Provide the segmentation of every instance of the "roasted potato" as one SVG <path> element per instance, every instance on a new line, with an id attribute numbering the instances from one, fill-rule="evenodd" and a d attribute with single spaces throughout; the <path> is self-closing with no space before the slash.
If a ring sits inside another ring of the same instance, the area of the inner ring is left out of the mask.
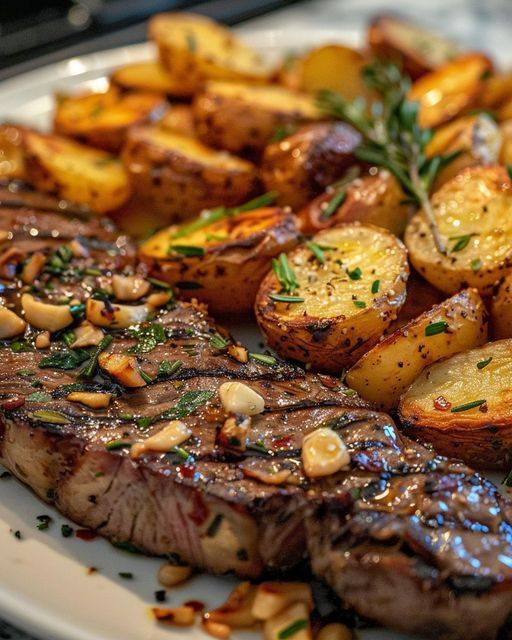
<path id="1" fill-rule="evenodd" d="M 507 120 L 512 119 L 512 97 L 510 97 L 500 108 L 497 115 L 499 120 Z"/>
<path id="2" fill-rule="evenodd" d="M 475 104 L 484 86 L 485 75 L 492 71 L 492 63 L 485 55 L 478 53 L 473 53 L 455 58 L 441 67 L 423 76 L 413 84 L 408 95 L 409 100 L 419 102 L 419 124 L 423 127 L 435 127 L 452 119 L 466 109 Z"/>
<path id="3" fill-rule="evenodd" d="M 196 131 L 199 138 L 207 144 L 234 152 L 261 152 L 267 143 L 276 135 L 294 132 L 298 126 L 322 118 L 313 96 L 298 93 L 276 85 L 250 85 L 239 83 L 213 81 L 206 84 L 204 91 L 197 95 L 193 104 Z"/>
<path id="4" fill-rule="evenodd" d="M 377 173 L 355 178 L 347 184 L 328 187 L 325 193 L 314 199 L 298 212 L 298 216 L 303 234 L 313 234 L 323 229 L 343 223 L 356 221 L 373 224 L 387 229 L 398 236 L 402 236 L 408 221 L 411 208 L 407 202 L 406 197 L 395 177 L 386 170 L 381 170 Z M 339 206 L 334 207 L 328 203 L 339 201 Z"/>
<path id="5" fill-rule="evenodd" d="M 192 94 L 183 87 L 182 83 L 177 81 L 165 68 L 160 62 L 155 60 L 128 64 L 117 69 L 111 75 L 110 80 L 112 84 L 131 91 L 148 92 L 171 95 L 177 97 L 190 97 Z"/>
<path id="6" fill-rule="evenodd" d="M 503 165 L 512 165 L 512 119 L 509 120 L 507 120 L 500 124 L 500 130 L 502 143 L 501 145 L 499 162 Z"/>
<path id="7" fill-rule="evenodd" d="M 226 152 L 214 151 L 194 139 L 155 127 L 139 127 L 130 130 L 122 154 L 122 158 L 129 175 L 137 199 L 143 209 L 159 212 L 161 222 L 160 226 L 191 217 L 204 209 L 218 205 L 233 206 L 247 200 L 257 188 L 258 181 L 254 165 Z"/>
<path id="8" fill-rule="evenodd" d="M 0 179 L 26 179 L 25 154 L 23 143 L 23 134 L 24 128 L 19 126 L 7 124 L 0 125 Z"/>
<path id="9" fill-rule="evenodd" d="M 512 97 L 512 73 L 496 73 L 485 79 L 485 84 L 479 99 L 479 106 L 490 109 L 495 109 L 499 107 L 510 98 Z"/>
<path id="10" fill-rule="evenodd" d="M 454 152 L 459 152 L 458 156 L 454 159 L 438 173 L 433 185 L 433 191 L 437 190 L 446 182 L 466 168 L 473 166 L 498 164 L 502 143 L 502 134 L 496 122 L 485 113 L 461 117 L 437 129 L 426 150 L 427 158 L 436 155 L 447 155 Z"/>
<path id="11" fill-rule="evenodd" d="M 26 168 L 29 181 L 39 190 L 76 203 L 86 205 L 99 214 L 116 209 L 130 197 L 130 186 L 127 173 L 118 158 L 98 149 L 86 146 L 65 137 L 54 135 L 48 135 L 29 130 L 23 133 L 23 141 L 26 157 Z"/>
<path id="12" fill-rule="evenodd" d="M 256 52 L 236 38 L 230 30 L 206 17 L 195 14 L 177 13 L 164 13 L 154 16 L 149 23 L 149 36 L 158 46 L 161 61 L 174 82 L 181 85 L 183 91 L 191 95 L 201 88 L 204 82 L 209 79 L 239 81 L 262 82 L 269 80 L 272 72 Z"/>
<path id="13" fill-rule="evenodd" d="M 278 142 L 268 145 L 265 150 L 261 167 L 262 179 L 267 190 L 279 193 L 278 203 L 283 206 L 291 206 L 295 211 L 306 205 L 309 201 L 342 176 L 348 167 L 354 163 L 354 151 L 361 141 L 361 136 L 356 130 L 344 123 L 318 123 L 301 127 L 297 132 Z"/>
<path id="14" fill-rule="evenodd" d="M 258 288 L 270 265 L 270 261 L 282 251 L 288 251 L 298 243 L 299 234 L 294 216 L 276 207 L 269 207 L 249 211 L 226 217 L 196 229 L 197 222 L 180 228 L 175 226 L 162 230 L 141 246 L 141 258 L 150 264 L 153 276 L 172 284 L 184 299 L 195 298 L 207 304 L 211 313 L 246 313 L 252 309 Z"/>
<path id="15" fill-rule="evenodd" d="M 184 104 L 173 104 L 170 107 L 158 122 L 159 126 L 166 130 L 186 136 L 191 137 L 195 137 L 196 134 L 195 129 L 193 113 L 191 106 Z"/>
<path id="16" fill-rule="evenodd" d="M 166 107 L 165 102 L 159 94 L 151 93 L 122 93 L 113 87 L 104 93 L 91 93 L 73 96 L 59 96 L 56 107 L 54 118 L 54 128 L 57 133 L 70 136 L 90 145 L 114 152 L 118 152 L 125 140 L 128 129 L 135 125 L 145 124 L 157 119 L 163 115 Z"/>
<path id="17" fill-rule="evenodd" d="M 381 409 L 389 411 L 397 407 L 401 395 L 428 365 L 441 359 L 482 344 L 487 341 L 487 327 L 485 306 L 478 292 L 474 289 L 466 289 L 414 319 L 378 343 L 359 360 L 349 371 L 346 376 L 346 383 L 364 398 L 374 403 Z"/>
<path id="18" fill-rule="evenodd" d="M 438 453 L 461 459 L 478 468 L 497 469 L 509 471 L 512 463 L 512 388 L 510 382 L 512 374 L 512 339 L 488 343 L 482 347 L 457 354 L 446 360 L 434 364 L 426 369 L 402 396 L 399 407 L 399 414 L 405 427 L 422 440 L 433 444 Z"/>
<path id="19" fill-rule="evenodd" d="M 512 268 L 512 218 L 510 214 L 512 206 L 512 187 L 510 179 L 504 166 L 467 168 L 443 185 L 431 198 L 433 213 L 442 238 L 447 245 L 447 254 L 442 254 L 437 250 L 424 214 L 420 212 L 411 221 L 406 229 L 405 240 L 413 266 L 434 286 L 447 293 L 454 293 L 467 286 L 476 287 L 484 295 L 492 294 L 493 285 Z"/>
<path id="20" fill-rule="evenodd" d="M 400 65 L 411 78 L 416 79 L 427 72 L 435 70 L 448 62 L 460 53 L 459 48 L 452 42 L 405 19 L 390 15 L 376 16 L 370 24 L 367 37 L 370 50 L 379 58 L 391 60 Z"/>
<path id="21" fill-rule="evenodd" d="M 497 339 L 512 338 L 512 272 L 504 277 L 503 281 L 499 286 L 492 300 L 490 312 L 493 337 Z"/>
<path id="22" fill-rule="evenodd" d="M 255 310 L 258 324 L 273 348 L 283 356 L 307 363 L 316 369 L 335 372 L 353 364 L 378 341 L 384 331 L 395 318 L 405 299 L 405 284 L 409 273 L 405 248 L 397 238 L 387 231 L 371 225 L 353 223 L 320 232 L 313 239 L 314 244 L 302 245 L 290 253 L 284 263 L 274 263 L 274 270 L 263 280 L 256 299 Z"/>

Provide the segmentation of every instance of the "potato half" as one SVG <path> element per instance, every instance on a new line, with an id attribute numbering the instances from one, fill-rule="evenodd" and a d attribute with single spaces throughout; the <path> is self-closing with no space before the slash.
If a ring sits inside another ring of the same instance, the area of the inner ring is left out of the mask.
<path id="1" fill-rule="evenodd" d="M 341 123 L 317 123 L 303 126 L 297 132 L 282 140 L 268 145 L 265 150 L 261 167 L 262 179 L 268 191 L 275 191 L 279 194 L 278 203 L 283 206 L 291 206 L 295 211 L 306 205 L 309 201 L 342 176 L 355 161 L 354 150 L 360 144 L 361 135 L 349 125 Z"/>
<path id="2" fill-rule="evenodd" d="M 162 13 L 153 17 L 149 23 L 149 37 L 156 42 L 162 63 L 175 82 L 180 84 L 190 95 L 197 91 L 207 79 L 262 82 L 270 78 L 270 69 L 263 62 L 258 53 L 243 43 L 227 28 L 206 17 L 195 14 L 179 13 Z"/>
<path id="3" fill-rule="evenodd" d="M 23 143 L 23 134 L 24 128 L 19 126 L 6 123 L 0 126 L 0 179 L 26 179 L 25 154 Z"/>
<path id="4" fill-rule="evenodd" d="M 497 339 L 512 338 L 512 273 L 505 276 L 492 300 L 490 312 L 493 337 Z"/>
<path id="5" fill-rule="evenodd" d="M 421 212 L 413 218 L 406 229 L 405 240 L 413 266 L 434 286 L 447 293 L 454 293 L 464 287 L 475 287 L 484 295 L 490 295 L 494 284 L 512 268 L 512 184 L 505 168 L 498 166 L 468 168 L 442 186 L 431 198 L 434 215 L 441 235 L 447 247 L 446 255 L 441 254 L 436 248 L 425 218 Z"/>
<path id="6" fill-rule="evenodd" d="M 160 62 L 156 60 L 129 64 L 116 69 L 112 74 L 110 79 L 112 84 L 131 91 L 148 92 L 153 92 L 161 94 L 166 94 L 178 97 L 190 97 L 191 94 L 185 90 L 180 82 L 178 82 L 171 76 Z"/>
<path id="7" fill-rule="evenodd" d="M 175 286 L 181 297 L 186 299 L 195 298 L 208 304 L 209 310 L 214 313 L 244 313 L 251 310 L 261 281 L 268 270 L 272 258 L 293 248 L 298 242 L 299 235 L 294 216 L 275 206 L 253 210 L 224 218 L 197 229 L 186 233 L 187 227 L 171 227 L 161 231 L 144 243 L 141 248 L 141 258 L 149 263 L 154 276 Z"/>
<path id="8" fill-rule="evenodd" d="M 439 453 L 461 459 L 473 466 L 480 468 L 509 470 L 512 463 L 512 388 L 510 382 L 512 375 L 512 340 L 500 340 L 475 349 L 458 354 L 427 368 L 402 396 L 399 407 L 399 413 L 404 425 L 422 440 L 433 444 Z"/>
<path id="9" fill-rule="evenodd" d="M 419 116 L 419 122 L 422 127 L 434 127 L 450 120 L 467 108 L 475 104 L 484 86 L 485 75 L 492 70 L 492 63 L 485 55 L 478 53 L 471 53 L 456 58 L 448 62 L 439 68 L 423 76 L 413 84 L 408 96 L 411 101 L 419 102 L 420 107 Z"/>
<path id="10" fill-rule="evenodd" d="M 311 365 L 317 369 L 336 372 L 355 363 L 361 355 L 373 346 L 396 316 L 405 299 L 405 284 L 409 273 L 405 247 L 393 234 L 374 226 L 354 223 L 319 232 L 313 239 L 314 245 L 302 245 L 288 255 L 287 262 L 298 285 L 292 293 L 297 296 L 297 302 L 288 302 L 289 294 L 282 298 L 283 287 L 275 272 L 268 273 L 258 292 L 255 308 L 258 323 L 273 348 L 282 355 Z"/>
<path id="11" fill-rule="evenodd" d="M 119 159 L 101 150 L 86 146 L 67 138 L 55 135 L 48 135 L 32 131 L 26 131 L 23 136 L 26 158 L 26 166 L 28 178 L 37 189 L 76 203 L 86 205 L 99 214 L 116 209 L 124 203 L 130 195 L 130 186 L 127 173 Z"/>
<path id="12" fill-rule="evenodd" d="M 182 220 L 193 216 L 204 209 L 220 205 L 233 206 L 247 200 L 257 188 L 258 181 L 254 165 L 228 153 L 212 150 L 194 139 L 156 127 L 131 128 L 122 154 L 122 158 L 131 180 L 134 192 L 142 207 L 158 212 L 162 224 Z"/>
<path id="13" fill-rule="evenodd" d="M 239 83 L 212 81 L 207 84 L 203 92 L 197 95 L 193 105 L 196 129 L 199 138 L 208 145 L 234 152 L 260 152 L 275 135 L 294 132 L 299 125 L 320 119 L 321 115 L 315 104 L 315 100 L 313 96 L 292 91 L 276 85 L 251 85 Z"/>
<path id="14" fill-rule="evenodd" d="M 74 137 L 85 143 L 107 150 L 115 152 L 120 149 L 126 137 L 127 130 L 132 126 L 145 124 L 161 117 L 165 110 L 165 103 L 161 95 L 147 92 L 122 93 L 113 87 L 104 93 L 91 93 L 67 97 L 59 96 L 54 116 L 54 128 L 57 133 Z"/>
<path id="15" fill-rule="evenodd" d="M 193 113 L 191 106 L 187 104 L 172 104 L 166 112 L 158 122 L 158 126 L 166 130 L 189 137 L 195 137 L 196 134 Z"/>
<path id="16" fill-rule="evenodd" d="M 479 293 L 474 289 L 468 289 L 459 293 L 412 320 L 401 328 L 385 338 L 364 355 L 347 373 L 346 382 L 364 398 L 374 403 L 383 410 L 393 410 L 398 404 L 400 397 L 409 386 L 428 365 L 441 359 L 482 344 L 487 340 L 487 328 L 485 307 Z"/>

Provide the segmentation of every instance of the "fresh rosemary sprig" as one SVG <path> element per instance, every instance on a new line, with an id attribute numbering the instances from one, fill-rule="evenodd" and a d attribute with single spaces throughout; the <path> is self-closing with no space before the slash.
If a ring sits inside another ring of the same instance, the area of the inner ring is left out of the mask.
<path id="1" fill-rule="evenodd" d="M 446 247 L 438 228 L 429 198 L 429 193 L 436 175 L 440 169 L 456 157 L 458 152 L 445 156 L 437 155 L 426 159 L 425 150 L 433 135 L 433 130 L 420 127 L 418 120 L 419 105 L 406 99 L 411 84 L 410 79 L 401 73 L 397 66 L 388 62 L 377 61 L 363 68 L 363 78 L 368 87 L 380 95 L 382 99 L 375 102 L 368 108 L 363 98 L 348 101 L 336 92 L 325 90 L 318 94 L 318 106 L 326 114 L 347 122 L 359 130 L 363 137 L 363 142 L 355 151 L 356 157 L 361 160 L 388 169 L 397 179 L 411 200 L 423 209 L 437 249 L 442 253 L 446 253 Z"/>

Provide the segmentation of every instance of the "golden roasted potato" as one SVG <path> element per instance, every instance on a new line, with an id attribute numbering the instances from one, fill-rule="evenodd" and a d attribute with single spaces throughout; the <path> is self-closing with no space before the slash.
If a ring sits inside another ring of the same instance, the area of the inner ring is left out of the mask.
<path id="1" fill-rule="evenodd" d="M 240 83 L 211 81 L 205 87 L 204 91 L 196 96 L 193 107 L 197 135 L 205 144 L 235 152 L 260 152 L 274 135 L 293 133 L 299 125 L 321 119 L 321 115 L 315 104 L 314 96 L 298 93 L 276 85 L 249 85 Z"/>
<path id="2" fill-rule="evenodd" d="M 155 60 L 128 64 L 117 69 L 111 75 L 110 80 L 112 84 L 131 91 L 148 92 L 152 92 L 162 94 L 166 94 L 178 97 L 190 97 L 191 93 L 186 91 L 181 83 L 176 81 L 160 62 Z"/>
<path id="3" fill-rule="evenodd" d="M 122 158 L 129 175 L 133 190 L 143 210 L 158 211 L 160 218 L 160 226 L 191 217 L 204 209 L 220 205 L 233 206 L 247 200 L 257 188 L 258 181 L 254 165 L 226 152 L 214 151 L 194 139 L 156 127 L 138 127 L 130 130 L 122 154 Z"/>
<path id="4" fill-rule="evenodd" d="M 474 289 L 467 289 L 425 312 L 379 342 L 358 361 L 349 371 L 346 376 L 347 385 L 355 390 L 364 398 L 376 404 L 378 408 L 388 411 L 397 408 L 400 397 L 426 366 L 441 359 L 482 344 L 487 340 L 486 310 L 479 293 Z"/>
<path id="5" fill-rule="evenodd" d="M 410 212 L 410 206 L 407 202 L 406 197 L 395 177 L 386 170 L 380 170 L 377 174 L 354 178 L 349 184 L 345 184 L 339 187 L 328 187 L 325 193 L 314 199 L 298 212 L 301 229 L 305 234 L 312 234 L 326 228 L 344 223 L 357 221 L 376 225 L 387 229 L 398 236 L 402 235 L 406 227 Z M 338 206 L 330 205 L 331 201 L 334 205 L 339 202 Z"/>
<path id="6" fill-rule="evenodd" d="M 508 98 L 500 108 L 498 112 L 497 116 L 499 120 L 507 120 L 512 119 L 512 97 Z"/>
<path id="7" fill-rule="evenodd" d="M 391 60 L 400 65 L 411 78 L 416 79 L 427 72 L 435 70 L 448 62 L 461 52 L 455 44 L 439 35 L 401 18 L 391 15 L 375 16 L 370 25 L 367 36 L 369 48 L 379 58 Z"/>
<path id="8" fill-rule="evenodd" d="M 488 343 L 484 346 L 455 355 L 448 359 L 434 364 L 423 371 L 402 397 L 399 406 L 399 414 L 404 425 L 422 440 L 433 444 L 438 453 L 462 459 L 469 464 L 478 468 L 509 470 L 512 463 L 512 388 L 510 382 L 512 374 L 512 339 Z"/>
<path id="9" fill-rule="evenodd" d="M 149 23 L 149 37 L 157 43 L 161 61 L 175 83 L 182 85 L 182 90 L 190 95 L 194 93 L 209 79 L 257 82 L 264 82 L 270 79 L 271 71 L 256 52 L 242 42 L 227 28 L 206 17 L 195 14 L 179 13 L 162 13 L 153 17 Z"/>
<path id="10" fill-rule="evenodd" d="M 492 300 L 490 311 L 492 332 L 494 339 L 512 338 L 512 272 L 504 277 L 503 281 L 499 286 Z"/>
<path id="11" fill-rule="evenodd" d="M 447 246 L 447 254 L 440 253 L 436 248 L 423 213 L 418 213 L 411 221 L 406 229 L 405 240 L 413 266 L 434 286 L 447 293 L 454 293 L 464 287 L 476 287 L 484 296 L 492 293 L 493 285 L 512 268 L 512 185 L 505 168 L 499 166 L 467 168 L 443 185 L 431 198 L 432 209 L 442 238 Z"/>
<path id="12" fill-rule="evenodd" d="M 172 284 L 184 299 L 195 298 L 207 304 L 211 313 L 245 313 L 252 309 L 258 288 L 270 265 L 270 261 L 282 251 L 288 251 L 298 243 L 299 234 L 294 216 L 276 207 L 256 209 L 230 216 L 226 216 L 203 226 L 201 219 L 183 227 L 171 227 L 161 231 L 144 243 L 141 248 L 141 258 L 150 264 L 153 276 Z"/>
<path id="13" fill-rule="evenodd" d="M 127 131 L 130 127 L 147 123 L 159 118 L 165 111 L 165 102 L 159 94 L 151 93 L 122 93 L 112 86 L 106 93 L 91 93 L 67 97 L 59 96 L 56 107 L 54 118 L 54 128 L 57 133 L 74 137 L 83 142 L 110 151 L 115 152 L 120 149 L 125 140 Z"/>
<path id="14" fill-rule="evenodd" d="M 195 137 L 196 134 L 195 129 L 193 113 L 191 106 L 183 104 L 173 104 L 158 122 L 158 124 L 162 129 L 190 137 Z"/>
<path id="15" fill-rule="evenodd" d="M 7 124 L 0 125 L 0 179 L 26 179 L 25 154 L 23 143 L 23 133 L 26 129 L 22 126 Z"/>
<path id="16" fill-rule="evenodd" d="M 485 108 L 492 109 L 498 108 L 512 96 L 512 73 L 496 73 L 485 79 L 485 84 L 479 99 L 479 105 Z"/>
<path id="17" fill-rule="evenodd" d="M 501 145 L 499 162 L 503 165 L 512 165 L 512 119 L 504 121 L 500 124 L 500 128 L 502 143 Z"/>
<path id="18" fill-rule="evenodd" d="M 384 229 L 358 223 L 351 223 L 323 231 L 314 236 L 313 242 L 299 247 L 274 264 L 274 270 L 263 280 L 256 299 L 255 310 L 258 323 L 270 344 L 282 356 L 310 364 L 313 368 L 337 373 L 343 368 L 353 364 L 378 341 L 384 331 L 395 318 L 405 299 L 405 285 L 409 272 L 405 247 L 396 237 Z"/>
<path id="19" fill-rule="evenodd" d="M 419 114 L 419 124 L 423 127 L 434 127 L 449 121 L 467 108 L 475 104 L 484 86 L 485 75 L 492 70 L 492 63 L 485 55 L 478 53 L 472 53 L 455 58 L 437 69 L 423 76 L 412 85 L 408 96 L 409 100 L 418 102 L 420 107 Z"/>
<path id="20" fill-rule="evenodd" d="M 267 190 L 278 192 L 278 204 L 297 210 L 306 205 L 309 201 L 342 176 L 348 167 L 354 163 L 354 150 L 360 144 L 361 136 L 356 130 L 344 123 L 319 123 L 303 126 L 297 132 L 282 140 L 268 145 L 265 150 L 261 167 L 261 176 Z"/>
<path id="21" fill-rule="evenodd" d="M 26 155 L 26 166 L 28 179 L 39 190 L 76 203 L 86 205 L 99 214 L 116 209 L 130 197 L 130 186 L 127 173 L 118 158 L 98 149 L 86 146 L 62 136 L 44 134 L 29 130 L 24 133 L 23 138 Z"/>
<path id="22" fill-rule="evenodd" d="M 494 165 L 498 163 L 502 144 L 502 135 L 497 123 L 484 112 L 478 115 L 463 116 L 437 129 L 426 150 L 427 158 L 436 155 L 447 155 L 454 152 L 459 152 L 458 156 L 454 159 L 437 174 L 433 187 L 434 192 L 445 183 L 467 167 L 485 165 Z"/>

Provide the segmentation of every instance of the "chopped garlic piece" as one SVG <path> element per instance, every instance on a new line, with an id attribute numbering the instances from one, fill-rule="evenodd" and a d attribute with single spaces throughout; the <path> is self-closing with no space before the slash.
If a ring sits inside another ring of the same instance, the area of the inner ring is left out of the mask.
<path id="1" fill-rule="evenodd" d="M 73 392 L 67 395 L 67 400 L 80 403 L 89 407 L 96 409 L 108 407 L 112 398 L 112 394 L 99 392 Z"/>
<path id="2" fill-rule="evenodd" d="M 98 362 L 99 366 L 116 379 L 124 386 L 134 388 L 146 386 L 146 383 L 139 370 L 136 357 L 120 354 L 116 354 L 101 352 L 98 357 Z"/>
<path id="3" fill-rule="evenodd" d="M 219 388 L 219 394 L 223 407 L 227 413 L 242 414 L 250 416 L 256 415 L 263 412 L 265 406 L 263 397 L 247 385 L 236 381 L 222 383 Z"/>
<path id="4" fill-rule="evenodd" d="M 158 573 L 158 579 L 161 585 L 168 588 L 175 586 L 184 582 L 192 575 L 192 570 L 190 566 L 175 565 L 167 563 L 162 565 Z"/>
<path id="5" fill-rule="evenodd" d="M 41 252 L 35 252 L 28 260 L 22 270 L 21 275 L 21 279 L 24 284 L 32 284 L 42 270 L 46 262 L 46 256 Z"/>
<path id="6" fill-rule="evenodd" d="M 140 457 L 143 453 L 150 452 L 164 453 L 169 452 L 172 448 L 180 445 L 187 440 L 192 434 L 191 430 L 182 422 L 178 420 L 172 420 L 165 427 L 144 441 L 134 443 L 131 448 L 129 456 L 133 459 Z"/>
<path id="7" fill-rule="evenodd" d="M 112 287 L 114 295 L 118 300 L 125 301 L 135 301 L 147 294 L 151 286 L 149 282 L 139 276 L 124 276 L 116 274 L 112 278 Z"/>
<path id="8" fill-rule="evenodd" d="M 72 349 L 83 348 L 91 346 L 96 346 L 100 343 L 104 336 L 103 331 L 95 326 L 91 323 L 85 320 L 74 330 L 75 341 L 70 346 Z"/>
<path id="9" fill-rule="evenodd" d="M 25 313 L 25 317 L 29 324 L 37 328 L 49 331 L 53 333 L 68 326 L 74 321 L 68 305 L 57 305 L 44 303 L 35 299 L 32 295 L 26 293 L 21 296 L 21 304 Z"/>
<path id="10" fill-rule="evenodd" d="M 38 349 L 45 349 L 49 348 L 51 343 L 50 336 L 50 332 L 48 331 L 43 331 L 36 336 L 35 343 L 35 347 Z"/>
<path id="11" fill-rule="evenodd" d="M 149 315 L 150 307 L 143 305 L 129 305 L 115 304 L 107 306 L 104 301 L 88 298 L 86 308 L 86 314 L 87 320 L 97 326 L 117 328 L 127 328 L 131 326 L 145 321 Z"/>
<path id="12" fill-rule="evenodd" d="M 3 306 L 0 306 L 0 339 L 5 339 L 14 337 L 24 332 L 26 327 L 26 322 L 15 313 Z"/>
<path id="13" fill-rule="evenodd" d="M 330 475 L 335 473 L 346 467 L 350 462 L 350 455 L 344 442 L 336 432 L 328 428 L 320 428 L 304 436 L 302 448 L 302 461 L 306 475 L 310 477 L 320 477 Z"/>

